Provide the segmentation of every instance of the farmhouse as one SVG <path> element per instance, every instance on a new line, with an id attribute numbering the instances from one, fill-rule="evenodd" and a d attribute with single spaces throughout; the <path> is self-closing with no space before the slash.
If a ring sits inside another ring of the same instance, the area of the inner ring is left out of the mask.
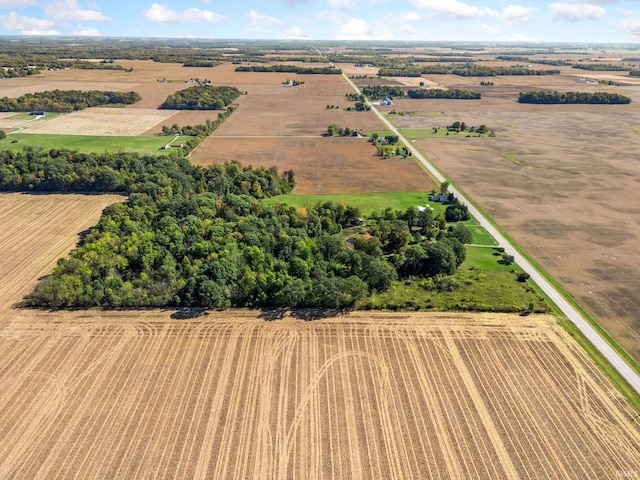
<path id="1" fill-rule="evenodd" d="M 46 114 L 46 112 L 41 110 L 37 110 L 30 112 L 30 115 L 37 116 L 45 116 Z"/>
<path id="2" fill-rule="evenodd" d="M 429 199 L 432 201 L 443 203 L 447 203 L 449 200 L 449 194 L 447 193 L 437 193 L 430 196 Z"/>

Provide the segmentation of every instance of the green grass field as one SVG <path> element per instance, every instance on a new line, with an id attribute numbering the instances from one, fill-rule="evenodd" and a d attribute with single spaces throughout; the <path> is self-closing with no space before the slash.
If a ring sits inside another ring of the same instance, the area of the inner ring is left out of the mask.
<path id="1" fill-rule="evenodd" d="M 307 207 L 328 201 L 336 203 L 342 203 L 360 208 L 363 215 L 367 216 L 374 212 L 380 212 L 387 208 L 405 210 L 410 207 L 419 205 L 422 206 L 429 204 L 434 210 L 434 214 L 444 212 L 445 206 L 428 200 L 428 192 L 382 192 L 378 193 L 348 194 L 314 195 L 300 195 L 294 194 L 282 195 L 263 200 L 266 204 L 272 204 L 278 201 L 300 207 Z"/>
<path id="2" fill-rule="evenodd" d="M 174 141 L 172 136 L 104 136 L 70 135 L 28 134 L 11 134 L 0 141 L 0 149 L 18 151 L 26 147 L 44 148 L 48 150 L 53 148 L 75 150 L 85 152 L 117 152 L 128 151 L 146 154 L 168 154 L 172 149 L 160 150 L 160 147 L 168 143 L 186 143 L 191 137 L 180 137 Z"/>
<path id="3" fill-rule="evenodd" d="M 34 120 L 36 117 L 27 112 L 20 113 L 16 113 L 16 114 L 5 118 L 18 121 L 23 120 L 25 121 Z M 59 117 L 65 114 L 61 113 L 48 112 L 45 116 L 40 118 L 39 120 L 48 120 Z"/>
<path id="4" fill-rule="evenodd" d="M 403 128 L 398 130 L 409 140 L 413 140 L 431 138 L 450 138 L 455 139 L 466 138 L 469 136 L 473 138 L 480 137 L 488 137 L 490 134 L 480 134 L 468 132 L 457 132 L 453 131 L 449 132 L 446 127 L 440 126 L 437 132 L 434 132 L 433 128 Z"/>

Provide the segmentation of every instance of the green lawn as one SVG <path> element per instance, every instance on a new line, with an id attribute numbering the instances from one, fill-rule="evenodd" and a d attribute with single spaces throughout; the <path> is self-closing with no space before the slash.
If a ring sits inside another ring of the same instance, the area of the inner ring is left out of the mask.
<path id="1" fill-rule="evenodd" d="M 490 134 L 480 134 L 468 132 L 454 132 L 456 131 L 449 132 L 446 127 L 440 126 L 437 132 L 434 132 L 433 128 L 403 128 L 398 130 L 409 140 L 413 140 L 431 138 L 467 138 L 467 136 L 476 137 L 486 137 Z"/>
<path id="2" fill-rule="evenodd" d="M 529 282 L 519 282 L 516 275 L 523 271 L 515 265 L 505 265 L 498 263 L 502 255 L 493 248 L 467 247 L 467 259 L 451 277 L 407 280 L 394 282 L 389 290 L 362 301 L 358 307 L 368 309 L 386 309 L 455 310 L 510 312 L 524 311 L 532 309 L 539 312 L 550 312 L 551 308 L 544 299 Z"/>
<path id="3" fill-rule="evenodd" d="M 34 120 L 36 117 L 27 112 L 20 113 L 16 113 L 16 114 L 5 118 L 12 120 L 20 121 L 21 120 L 27 121 L 30 120 Z M 45 116 L 40 118 L 39 120 L 49 120 L 58 117 L 65 114 L 61 113 L 47 112 Z"/>
<path id="4" fill-rule="evenodd" d="M 360 208 L 363 215 L 367 216 L 375 211 L 380 212 L 387 208 L 403 210 L 413 206 L 429 204 L 434 210 L 434 215 L 444 210 L 446 207 L 435 202 L 429 202 L 428 197 L 428 192 L 382 192 L 378 193 L 348 194 L 314 195 L 302 195 L 294 194 L 282 195 L 263 200 L 265 203 L 272 204 L 278 201 L 301 207 L 306 207 L 315 205 L 322 202 L 331 201 L 337 203 L 342 203 Z"/>
<path id="5" fill-rule="evenodd" d="M 192 137 L 181 137 L 173 141 L 173 136 L 104 136 L 70 135 L 28 134 L 11 134 L 0 141 L 0 149 L 7 150 L 21 150 L 25 147 L 37 147 L 49 150 L 53 148 L 75 150 L 86 152 L 115 152 L 128 151 L 146 154 L 167 154 L 171 149 L 160 151 L 160 147 L 168 143 L 184 143 Z"/>

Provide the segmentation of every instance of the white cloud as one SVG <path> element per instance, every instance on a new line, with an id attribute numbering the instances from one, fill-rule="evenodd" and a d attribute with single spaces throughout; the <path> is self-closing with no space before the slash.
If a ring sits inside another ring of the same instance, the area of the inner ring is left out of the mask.
<path id="1" fill-rule="evenodd" d="M 18 15 L 16 12 L 11 12 L 6 15 L 0 15 L 0 24 L 3 29 L 11 31 L 19 31 L 23 34 L 30 35 L 56 35 L 60 33 L 54 29 L 54 21 L 50 19 L 43 19 Z"/>
<path id="2" fill-rule="evenodd" d="M 151 7 L 142 14 L 149 20 L 156 23 L 165 23 L 185 21 L 190 23 L 213 22 L 228 20 L 228 18 L 212 11 L 208 10 L 203 10 L 196 8 L 190 8 L 183 11 L 179 12 L 157 3 L 152 3 Z"/>
<path id="3" fill-rule="evenodd" d="M 45 12 L 50 18 L 63 20 L 91 21 L 107 21 L 112 20 L 97 10 L 90 9 L 86 10 L 82 9 L 77 0 L 59 0 L 47 3 L 44 9 Z"/>
<path id="4" fill-rule="evenodd" d="M 202 22 L 217 22 L 222 21 L 228 18 L 209 10 L 203 10 L 196 8 L 191 8 L 184 11 L 181 15 L 181 20 L 189 22 L 197 23 Z"/>
<path id="5" fill-rule="evenodd" d="M 299 27 L 294 27 L 296 26 L 290 28 L 284 29 L 281 33 L 284 38 L 293 39 L 306 39 L 310 37 Z"/>
<path id="6" fill-rule="evenodd" d="M 150 21 L 159 23 L 174 22 L 178 22 L 178 15 L 176 11 L 168 8 L 162 5 L 156 3 L 152 3 L 151 8 L 143 12 L 144 16 Z"/>
<path id="7" fill-rule="evenodd" d="M 295 7 L 295 6 L 300 4 L 304 4 L 308 3 L 308 0 L 282 0 L 283 2 L 284 3 L 291 7 Z"/>
<path id="8" fill-rule="evenodd" d="M 411 4 L 418 8 L 428 9 L 450 18 L 465 19 L 476 18 L 484 15 L 481 9 L 472 5 L 455 0 L 441 1 L 443 0 L 410 0 Z"/>
<path id="9" fill-rule="evenodd" d="M 623 30 L 632 35 L 640 37 L 640 16 L 636 16 L 634 17 L 625 19 L 621 23 Z"/>
<path id="10" fill-rule="evenodd" d="M 606 13 L 605 9 L 597 5 L 574 3 L 553 3 L 549 5 L 551 10 L 554 15 L 554 19 L 559 20 L 563 20 L 571 22 L 577 22 L 585 20 L 602 18 Z"/>
<path id="11" fill-rule="evenodd" d="M 0 0 L 0 8 L 11 8 L 34 5 L 34 0 Z"/>
<path id="12" fill-rule="evenodd" d="M 274 17 L 259 13 L 254 10 L 251 10 L 248 15 L 252 25 L 261 26 L 265 25 L 275 27 L 283 26 L 283 22 Z"/>
<path id="13" fill-rule="evenodd" d="M 352 9 L 357 9 L 358 7 L 356 0 L 328 0 L 330 6 L 334 8 L 343 10 Z"/>
<path id="14" fill-rule="evenodd" d="M 80 36 L 100 36 L 101 34 L 99 31 L 93 28 L 83 27 L 84 26 L 79 26 L 75 32 L 74 31 L 73 35 Z"/>
<path id="15" fill-rule="evenodd" d="M 364 40 L 371 39 L 376 31 L 372 27 L 365 19 L 349 18 L 341 25 L 337 34 L 337 39 L 345 39 Z"/>
<path id="16" fill-rule="evenodd" d="M 501 12 L 486 8 L 485 9 L 486 13 L 497 18 L 504 23 L 509 24 L 519 24 L 524 23 L 532 19 L 535 11 L 535 8 L 518 5 L 508 5 L 503 7 Z"/>

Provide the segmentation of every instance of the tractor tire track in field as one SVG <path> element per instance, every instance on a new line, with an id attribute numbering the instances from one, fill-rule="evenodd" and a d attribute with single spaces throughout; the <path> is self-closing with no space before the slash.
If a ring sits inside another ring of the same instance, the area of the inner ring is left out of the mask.
<path id="1" fill-rule="evenodd" d="M 13 363 L 0 372 L 0 453 L 0 478 L 218 478 L 222 479 L 421 478 L 608 478 L 620 470 L 634 470 L 640 461 L 640 433 L 633 409 L 616 393 L 580 349 L 561 336 L 552 317 L 501 315 L 356 313 L 338 318 L 307 323 L 289 318 L 267 323 L 251 312 L 220 312 L 189 321 L 171 320 L 166 312 L 43 312 L 23 310 L 5 311 L 0 324 L 0 355 Z"/>

